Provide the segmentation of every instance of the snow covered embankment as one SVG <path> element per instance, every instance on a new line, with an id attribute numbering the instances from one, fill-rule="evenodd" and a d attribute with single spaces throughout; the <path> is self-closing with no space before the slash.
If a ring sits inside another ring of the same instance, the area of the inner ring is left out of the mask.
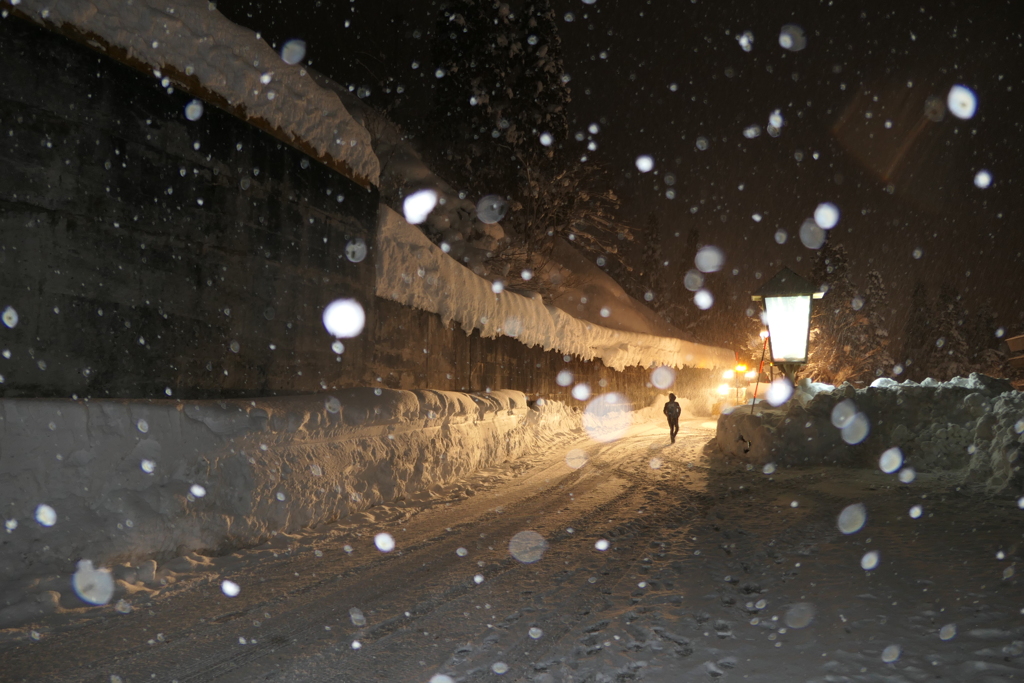
<path id="1" fill-rule="evenodd" d="M 482 395 L 447 392 L 366 389 L 343 390 L 330 395 L 240 401 L 0 400 L 0 486 L 6 533 L 0 534 L 0 583 L 30 575 L 70 573 L 81 558 L 100 566 L 155 557 L 162 559 L 195 550 L 228 548 L 259 544 L 277 532 L 291 532 L 464 477 L 469 473 L 580 434 L 578 416 L 573 426 L 563 405 L 549 403 L 539 410 L 528 408 L 523 393 L 505 390 Z"/>
<path id="2" fill-rule="evenodd" d="M 601 359 L 607 367 L 617 370 L 632 366 L 651 367 L 657 366 L 710 368 L 731 367 L 735 359 L 730 350 L 666 337 L 618 331 L 581 321 L 552 306 L 545 306 L 539 297 L 532 298 L 508 291 L 495 292 L 490 282 L 476 275 L 447 255 L 416 227 L 409 224 L 398 213 L 382 205 L 379 210 L 376 296 L 439 315 L 445 323 L 454 320 L 468 333 L 476 329 L 484 337 L 509 336 L 524 344 L 575 356 L 585 360 Z"/>
<path id="3" fill-rule="evenodd" d="M 1024 395 L 1004 381 L 973 373 L 969 378 L 958 378 L 942 383 L 930 379 L 920 383 L 881 379 L 861 391 L 849 385 L 818 392 L 805 402 L 794 399 L 778 410 L 759 403 L 753 415 L 747 405 L 719 417 L 717 439 L 723 453 L 759 465 L 771 463 L 782 466 L 833 464 L 860 467 L 878 467 L 881 454 L 894 446 L 900 449 L 906 466 L 916 471 L 957 473 L 967 482 L 983 483 L 989 492 L 1020 494 L 1024 488 L 1020 457 L 1024 436 Z M 845 424 L 844 414 L 866 417 L 867 435 L 850 421 L 845 431 L 835 424 Z"/>

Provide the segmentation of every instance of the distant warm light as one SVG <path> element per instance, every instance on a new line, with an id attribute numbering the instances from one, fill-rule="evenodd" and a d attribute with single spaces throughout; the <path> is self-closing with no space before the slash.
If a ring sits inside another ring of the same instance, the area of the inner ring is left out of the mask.
<path id="1" fill-rule="evenodd" d="M 732 380 L 735 376 L 735 371 L 733 370 L 727 370 L 723 372 L 722 378 L 728 380 Z"/>
<path id="2" fill-rule="evenodd" d="M 744 364 L 739 364 L 735 367 L 735 371 L 738 373 L 742 373 L 746 372 L 747 368 L 748 367 Z"/>
<path id="3" fill-rule="evenodd" d="M 717 390 L 720 395 L 724 396 L 728 395 L 731 390 L 730 386 L 727 384 L 720 384 Z"/>
<path id="4" fill-rule="evenodd" d="M 766 330 L 762 330 L 759 334 L 760 338 L 763 340 L 768 338 L 770 333 Z"/>
<path id="5" fill-rule="evenodd" d="M 755 379 L 757 375 L 757 371 L 752 370 L 745 372 L 745 378 L 748 379 Z"/>

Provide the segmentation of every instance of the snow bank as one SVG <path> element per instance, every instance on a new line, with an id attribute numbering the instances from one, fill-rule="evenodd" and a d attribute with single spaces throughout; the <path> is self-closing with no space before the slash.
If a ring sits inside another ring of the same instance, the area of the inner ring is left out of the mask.
<path id="1" fill-rule="evenodd" d="M 279 532 L 292 532 L 461 478 L 474 471 L 581 434 L 560 403 L 529 410 L 523 393 L 503 390 L 486 394 L 353 388 L 327 395 L 242 401 L 0 400 L 0 488 L 6 533 L 0 533 L 0 581 L 49 573 L 70 573 L 81 558 L 102 566 L 154 557 L 162 559 L 201 549 L 221 550 L 259 544 Z M 39 506 L 48 505 L 57 515 L 53 522 Z"/>
<path id="2" fill-rule="evenodd" d="M 128 59 L 151 67 L 157 79 L 167 78 L 202 96 L 210 95 L 215 104 L 222 104 L 256 124 L 261 124 L 296 146 L 349 171 L 354 179 L 365 184 L 377 184 L 380 172 L 378 159 L 371 149 L 369 133 L 353 119 L 336 94 L 316 84 L 301 66 L 288 64 L 254 32 L 229 21 L 207 0 L 22 0 L 14 6 L 15 11 L 40 24 L 66 28 L 85 37 L 90 43 L 116 54 L 123 50 Z"/>
<path id="3" fill-rule="evenodd" d="M 1024 488 L 1020 457 L 1024 436 L 1024 394 L 1014 390 L 1008 382 L 976 374 L 942 383 L 929 379 L 921 383 L 879 379 L 868 388 L 857 390 L 846 384 L 828 391 L 824 385 L 815 385 L 803 401 L 793 400 L 777 410 L 763 405 L 739 407 L 718 418 L 717 442 L 725 455 L 758 464 L 797 465 L 835 464 L 862 467 L 878 467 L 881 454 L 894 446 L 902 451 L 904 465 L 916 471 L 956 473 L 965 482 L 982 483 L 991 493 L 1010 492 L 1018 495 Z M 861 414 L 867 420 L 868 434 L 859 434 L 851 426 L 841 430 L 843 408 L 851 409 L 849 415 Z"/>
<path id="4" fill-rule="evenodd" d="M 541 300 L 506 291 L 495 293 L 490 282 L 476 275 L 450 258 L 417 228 L 407 223 L 402 216 L 382 205 L 379 214 L 376 295 L 405 305 L 438 314 L 446 323 L 454 320 L 468 333 L 478 330 L 483 337 L 492 338 L 502 335 L 514 338 L 529 346 L 536 346 L 588 360 L 599 358 L 609 367 L 618 370 L 631 366 L 709 367 L 730 367 L 734 361 L 733 353 L 727 350 L 671 338 L 617 331 L 581 321 L 554 307 L 545 306 Z"/>

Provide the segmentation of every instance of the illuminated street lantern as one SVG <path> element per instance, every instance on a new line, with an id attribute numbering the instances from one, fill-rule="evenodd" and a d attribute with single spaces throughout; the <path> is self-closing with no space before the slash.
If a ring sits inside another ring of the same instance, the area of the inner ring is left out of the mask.
<path id="1" fill-rule="evenodd" d="M 780 368 L 784 375 L 793 382 L 798 366 L 807 363 L 812 299 L 820 299 L 824 294 L 807 280 L 787 267 L 778 273 L 752 295 L 752 300 L 763 302 L 772 364 Z"/>

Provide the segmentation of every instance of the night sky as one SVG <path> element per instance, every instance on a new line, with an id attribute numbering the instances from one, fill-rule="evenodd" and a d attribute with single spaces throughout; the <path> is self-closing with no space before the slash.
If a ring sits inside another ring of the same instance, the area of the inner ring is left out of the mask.
<path id="1" fill-rule="evenodd" d="M 700 243 L 720 246 L 727 254 L 727 269 L 710 284 L 718 288 L 723 312 L 742 313 L 747 294 L 785 264 L 808 275 L 815 252 L 799 243 L 799 227 L 821 201 L 838 205 L 842 219 L 828 238 L 847 246 L 855 279 L 873 267 L 885 276 L 897 320 L 905 318 L 914 282 L 952 283 L 962 292 L 965 311 L 991 300 L 1008 332 L 1020 332 L 1024 284 L 1024 202 L 1021 198 L 1024 97 L 1024 11 L 1011 1 L 982 3 L 810 2 L 745 3 L 698 0 L 551 0 L 558 14 L 565 68 L 572 80 L 571 130 L 586 133 L 584 142 L 565 141 L 616 176 L 622 218 L 640 226 L 653 211 L 663 226 L 665 259 L 681 274 L 693 264 L 673 262 L 691 228 L 699 231 Z M 430 39 L 440 3 L 403 0 L 288 0 L 284 2 L 218 2 L 219 9 L 235 21 L 259 31 L 271 44 L 299 36 L 308 42 L 311 65 L 342 83 L 370 88 L 369 103 L 386 108 L 410 130 L 431 99 Z M 929 97 L 943 102 L 954 84 L 963 84 L 977 93 L 977 113 L 968 121 L 946 112 L 941 122 L 924 116 Z M 779 31 L 785 24 L 797 24 L 806 34 L 806 48 L 794 53 L 779 46 Z M 776 108 L 785 120 L 778 138 L 764 131 Z M 642 153 L 654 157 L 655 171 L 640 175 L 634 161 Z M 990 188 L 976 188 L 973 177 L 983 168 L 993 175 Z M 747 30 L 753 34 L 752 50 L 745 52 L 736 38 Z M 758 125 L 761 135 L 749 140 L 743 130 Z M 774 236 L 780 228 L 789 234 L 781 246 Z M 586 132 L 591 122 L 600 124 L 596 136 Z M 399 98 L 393 88 L 398 82 L 406 87 Z M 391 94 L 381 83 L 393 78 Z"/>

